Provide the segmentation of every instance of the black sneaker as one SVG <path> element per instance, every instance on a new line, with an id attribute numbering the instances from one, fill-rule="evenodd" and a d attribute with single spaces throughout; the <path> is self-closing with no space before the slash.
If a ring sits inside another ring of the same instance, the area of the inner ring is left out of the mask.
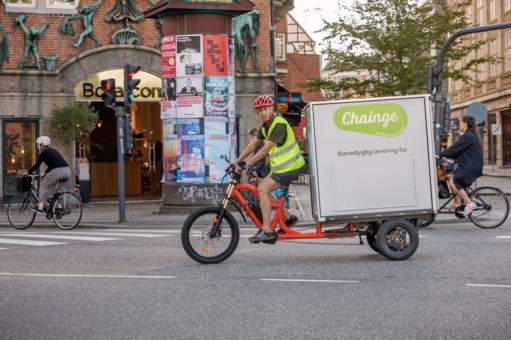
<path id="1" fill-rule="evenodd" d="M 289 218 L 285 220 L 285 225 L 289 228 L 293 227 L 295 224 L 299 222 L 299 218 L 294 215 L 291 215 L 290 218 Z M 285 232 L 281 229 L 279 228 L 277 231 L 278 234 L 285 234 Z"/>
<path id="2" fill-rule="evenodd" d="M 38 214 L 45 214 L 45 211 L 43 209 L 39 209 L 38 207 L 36 208 L 35 208 L 30 209 L 34 212 Z"/>
<path id="3" fill-rule="evenodd" d="M 256 243 L 268 241 L 272 241 L 276 239 L 276 235 L 274 231 L 267 232 L 263 231 L 265 230 L 259 229 L 256 234 L 252 237 L 248 238 L 251 243 Z"/>

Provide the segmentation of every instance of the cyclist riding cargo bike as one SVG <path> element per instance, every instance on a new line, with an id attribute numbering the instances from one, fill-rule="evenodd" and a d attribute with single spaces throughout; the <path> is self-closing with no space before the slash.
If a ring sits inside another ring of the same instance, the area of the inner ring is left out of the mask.
<path id="1" fill-rule="evenodd" d="M 375 251 L 392 260 L 404 260 L 413 255 L 418 247 L 419 241 L 417 225 L 421 219 L 434 217 L 438 209 L 434 151 L 430 101 L 429 95 L 410 96 L 310 103 L 306 108 L 312 214 L 316 222 L 312 230 L 298 230 L 285 221 L 290 217 L 283 209 L 285 194 L 276 202 L 263 198 L 262 207 L 253 202 L 247 202 L 241 192 L 248 190 L 257 197 L 279 187 L 279 181 L 286 185 L 295 178 L 273 179 L 272 173 L 267 187 L 260 190 L 241 182 L 240 167 L 250 165 L 265 154 L 256 155 L 246 163 L 238 162 L 225 169 L 231 180 L 221 205 L 202 208 L 191 214 L 182 227 L 182 242 L 186 252 L 195 260 L 202 263 L 219 263 L 230 257 L 236 249 L 239 239 L 239 229 L 235 217 L 227 209 L 229 204 L 235 204 L 244 219 L 244 210 L 260 231 L 250 240 L 255 243 L 274 243 L 281 239 L 351 238 L 365 236 L 370 247 Z M 289 156 L 288 161 L 282 159 L 282 164 L 289 165 L 289 173 L 302 170 L 299 157 L 294 158 L 294 146 L 292 141 L 279 141 L 283 150 L 272 149 L 277 143 L 269 143 L 266 152 Z M 249 144 L 239 157 L 239 162 L 249 155 L 254 146 Z M 268 120 L 269 113 L 261 112 L 260 118 Z M 271 124 L 264 137 L 271 139 Z M 273 220 L 270 216 L 268 206 L 275 210 Z M 270 166 L 279 167 L 274 161 Z M 283 232 L 276 233 L 279 227 Z"/>

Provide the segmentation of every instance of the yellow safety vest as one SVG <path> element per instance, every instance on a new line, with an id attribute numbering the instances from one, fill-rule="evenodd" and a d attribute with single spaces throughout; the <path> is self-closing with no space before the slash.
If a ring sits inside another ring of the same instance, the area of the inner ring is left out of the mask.
<path id="1" fill-rule="evenodd" d="M 270 173 L 288 173 L 299 169 L 305 165 L 305 161 L 300 151 L 298 144 L 295 139 L 292 129 L 286 120 L 280 116 L 275 116 L 268 130 L 262 129 L 263 136 L 267 139 L 275 126 L 279 123 L 285 123 L 287 131 L 287 139 L 283 145 L 279 146 L 275 143 L 268 153 L 270 162 Z"/>

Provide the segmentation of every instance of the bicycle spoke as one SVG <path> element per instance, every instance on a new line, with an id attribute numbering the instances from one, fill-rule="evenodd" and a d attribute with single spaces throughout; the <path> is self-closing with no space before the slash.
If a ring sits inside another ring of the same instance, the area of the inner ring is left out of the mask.
<path id="1" fill-rule="evenodd" d="M 469 216 L 470 220 L 479 227 L 484 228 L 496 228 L 506 221 L 509 213 L 509 203 L 507 199 L 498 189 L 490 187 L 483 187 L 476 189 L 471 195 L 471 199 L 478 205 Z"/>
<path id="2" fill-rule="evenodd" d="M 13 228 L 21 230 L 26 229 L 31 226 L 35 218 L 36 213 L 30 210 L 36 206 L 35 201 L 32 197 L 25 194 L 18 194 L 12 198 L 9 204 L 7 213 L 9 222 Z"/>
<path id="3" fill-rule="evenodd" d="M 60 194 L 56 202 L 54 203 L 52 213 L 53 211 L 53 217 L 55 222 L 59 228 L 66 230 L 72 229 L 78 225 L 81 219 L 82 215 L 82 208 L 81 203 L 72 193 L 66 192 L 61 194 Z"/>

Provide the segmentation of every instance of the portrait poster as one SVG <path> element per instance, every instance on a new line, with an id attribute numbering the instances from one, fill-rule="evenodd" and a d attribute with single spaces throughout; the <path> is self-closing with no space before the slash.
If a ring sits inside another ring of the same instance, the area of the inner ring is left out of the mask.
<path id="1" fill-rule="evenodd" d="M 180 77 L 176 78 L 178 91 L 177 96 L 177 118 L 202 117 L 204 116 L 203 99 L 203 77 Z"/>
<path id="2" fill-rule="evenodd" d="M 204 116 L 204 131 L 205 137 L 207 140 L 209 135 L 227 135 L 229 132 L 228 120 L 226 116 Z"/>
<path id="3" fill-rule="evenodd" d="M 235 77 L 235 57 L 234 42 L 234 38 L 229 36 L 228 41 L 228 76 L 233 77 Z"/>
<path id="4" fill-rule="evenodd" d="M 178 138 L 180 138 L 185 135 L 203 135 L 203 132 L 202 119 L 196 118 L 190 118 L 188 119 L 177 119 L 177 125 L 176 127 Z"/>
<path id="5" fill-rule="evenodd" d="M 178 140 L 177 135 L 164 135 L 163 156 L 163 175 L 162 182 L 169 183 L 176 183 L 178 178 L 178 170 L 179 172 L 178 163 Z"/>
<path id="6" fill-rule="evenodd" d="M 202 41 L 202 35 L 176 35 L 177 45 L 177 76 L 199 75 L 203 75 L 203 64 Z"/>
<path id="7" fill-rule="evenodd" d="M 177 135 L 177 119 L 166 119 L 162 121 L 163 129 L 163 136 L 176 135 Z"/>
<path id="8" fill-rule="evenodd" d="M 230 136 L 226 134 L 213 134 L 207 136 L 205 143 L 205 155 L 206 163 L 209 167 L 209 176 L 207 179 L 208 182 L 213 183 L 221 183 L 222 179 L 225 174 L 225 169 L 228 164 L 227 160 L 230 154 L 231 144 Z"/>
<path id="9" fill-rule="evenodd" d="M 205 76 L 204 79 L 204 109 L 205 115 L 209 116 L 216 115 L 227 115 L 229 108 L 229 92 L 228 76 Z"/>
<path id="10" fill-rule="evenodd" d="M 162 37 L 161 42 L 162 64 L 162 78 L 168 78 L 176 76 L 176 36 L 172 35 Z"/>
<path id="11" fill-rule="evenodd" d="M 183 135 L 181 138 L 181 183 L 205 183 L 206 176 L 204 154 L 204 135 Z"/>
<path id="12" fill-rule="evenodd" d="M 228 36 L 226 35 L 203 35 L 204 71 L 204 76 L 227 76 L 229 71 L 228 69 L 229 63 Z"/>

